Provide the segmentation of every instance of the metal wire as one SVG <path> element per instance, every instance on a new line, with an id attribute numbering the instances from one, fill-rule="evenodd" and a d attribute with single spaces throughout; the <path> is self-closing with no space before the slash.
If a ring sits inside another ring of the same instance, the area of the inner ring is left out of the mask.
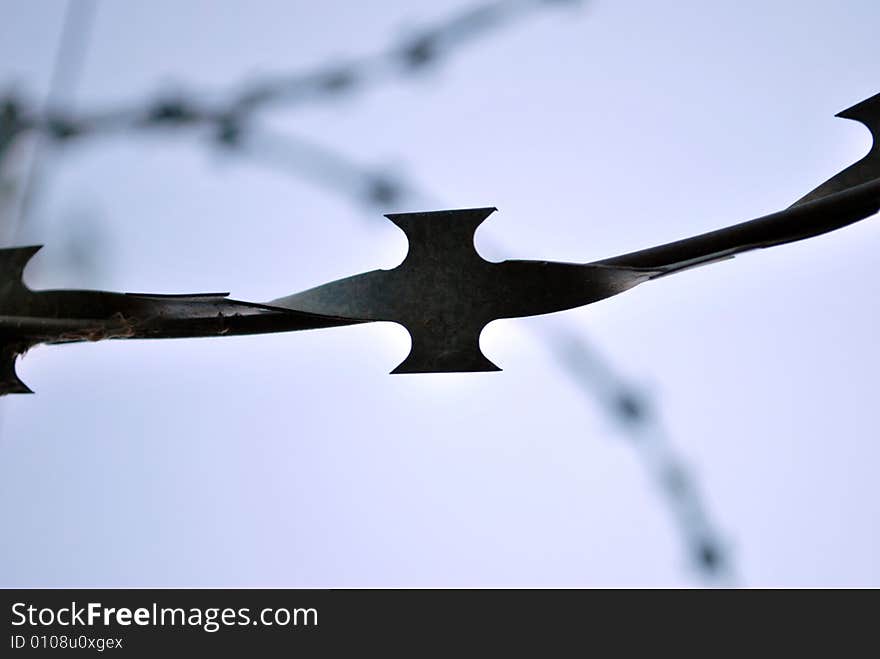
<path id="1" fill-rule="evenodd" d="M 64 14 L 58 46 L 44 106 L 44 116 L 50 116 L 59 111 L 62 103 L 73 92 L 82 69 L 96 9 L 96 0 L 69 0 Z M 17 207 L 12 213 L 10 226 L 8 230 L 12 240 L 16 240 L 25 224 L 31 202 L 43 173 L 45 142 L 49 135 L 37 134 L 26 172 L 23 178 L 18 195 Z M 3 105 L 6 109 L 5 128 L 0 133 L 8 133 L 6 148 L 10 148 L 12 138 L 17 132 L 15 124 L 18 113 L 13 103 L 8 101 Z M 4 156 L 3 141 L 0 137 L 0 161 Z"/>
<path id="2" fill-rule="evenodd" d="M 702 496 L 695 476 L 675 448 L 649 395 L 618 374 L 581 330 L 560 322 L 542 340 L 557 359 L 559 368 L 570 378 L 590 403 L 596 404 L 636 451 L 644 469 L 659 489 L 677 526 L 690 563 L 702 580 L 714 585 L 733 585 L 737 580 L 737 570 L 727 542 L 716 528 Z M 372 218 L 392 205 L 418 207 L 444 207 L 435 195 L 429 194 L 413 184 L 378 169 L 363 166 L 328 148 L 297 138 L 260 129 L 241 135 L 236 147 L 238 154 L 254 159 L 261 164 L 315 180 L 331 192 L 343 196 L 368 209 Z"/>
<path id="3" fill-rule="evenodd" d="M 572 0 L 501 0 L 466 10 L 441 24 L 421 29 L 379 54 L 309 72 L 246 82 L 217 102 L 195 92 L 179 92 L 173 96 L 162 95 L 117 109 L 91 113 L 74 113 L 59 106 L 57 92 L 50 95 L 44 110 L 37 114 L 22 99 L 10 96 L 0 106 L 0 160 L 18 135 L 36 132 L 57 143 L 103 134 L 176 127 L 209 128 L 216 143 L 231 152 L 307 178 L 372 210 L 409 203 L 426 203 L 437 206 L 436 200 L 400 178 L 377 168 L 363 166 L 313 141 L 270 133 L 254 124 L 256 112 L 273 105 L 295 105 L 338 96 L 435 65 L 465 45 L 537 9 L 553 5 L 572 4 Z M 737 573 L 726 544 L 716 530 L 692 474 L 674 448 L 648 396 L 619 376 L 579 331 L 558 328 L 548 342 L 562 367 L 589 400 L 596 403 L 630 441 L 650 475 L 659 486 L 678 527 L 692 564 L 703 579 L 711 583 L 730 583 Z M 56 67 L 55 80 L 74 79 L 76 66 Z M 82 51 L 84 42 L 65 37 L 58 54 L 65 50 Z M 66 24 L 84 24 L 83 18 L 74 21 L 69 17 L 73 7 L 91 4 L 91 0 L 71 0 Z M 60 82 L 54 82 L 53 89 L 64 88 Z"/>

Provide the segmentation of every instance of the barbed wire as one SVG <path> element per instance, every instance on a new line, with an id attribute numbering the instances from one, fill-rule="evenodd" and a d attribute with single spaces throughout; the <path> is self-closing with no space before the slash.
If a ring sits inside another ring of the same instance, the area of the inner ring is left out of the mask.
<path id="1" fill-rule="evenodd" d="M 639 456 L 643 466 L 666 499 L 689 555 L 692 566 L 704 577 L 719 585 L 733 585 L 737 579 L 737 573 L 729 547 L 712 520 L 695 477 L 685 461 L 677 452 L 650 396 L 618 374 L 596 348 L 587 341 L 582 332 L 575 332 L 569 327 L 557 324 L 551 331 L 546 344 L 556 354 L 560 365 L 586 395 L 590 395 L 629 440 Z"/>
<path id="2" fill-rule="evenodd" d="M 218 141 L 233 141 L 242 124 L 260 110 L 276 105 L 293 106 L 337 97 L 437 65 L 465 46 L 539 10 L 555 6 L 579 4 L 580 0 L 496 0 L 464 10 L 443 22 L 417 29 L 382 52 L 298 74 L 277 76 L 242 82 L 232 89 L 221 93 L 210 93 L 189 89 L 160 93 L 153 98 L 102 111 L 87 113 L 70 113 L 54 107 L 40 113 L 16 95 L 8 95 L 0 104 L 7 129 L 15 133 L 40 132 L 59 142 L 79 137 L 164 127 L 211 126 Z"/>
<path id="3" fill-rule="evenodd" d="M 27 164 L 30 170 L 13 199 L 8 193 L 2 203 L 13 208 L 5 213 L 11 220 L 4 234 L 14 240 L 26 222 L 28 205 L 40 173 L 40 153 L 46 142 L 62 145 L 86 137 L 124 135 L 138 131 L 182 129 L 204 129 L 220 145 L 233 145 L 260 110 L 277 105 L 293 106 L 337 98 L 438 65 L 467 45 L 544 9 L 580 4 L 581 0 L 496 0 L 464 9 L 443 21 L 416 29 L 378 53 L 299 73 L 278 75 L 243 81 L 225 91 L 211 92 L 188 88 L 159 92 L 148 98 L 105 110 L 76 112 L 63 108 L 56 102 L 55 81 L 50 84 L 49 100 L 40 105 L 12 91 L 0 96 L 0 173 L 18 141 L 25 136 L 34 136 L 33 155 Z M 77 38 L 84 34 L 94 10 L 94 0 L 70 0 L 64 23 L 71 28 L 69 39 L 63 28 L 59 52 L 76 50 L 65 43 L 77 44 Z M 62 78 L 72 70 L 66 62 L 81 57 L 58 58 L 54 73 Z M 377 181 L 376 193 L 382 195 L 381 181 Z M 80 23 L 83 29 L 72 29 Z"/>
<path id="4" fill-rule="evenodd" d="M 95 14 L 96 0 L 69 0 L 64 14 L 52 71 L 44 104 L 44 115 L 49 116 L 61 111 L 65 96 L 69 96 L 75 87 L 82 69 L 90 31 Z M 50 135 L 38 134 L 23 178 L 17 207 L 12 218 L 12 225 L 9 230 L 12 240 L 16 239 L 25 222 L 28 207 L 42 176 L 43 152 Z M 0 114 L 4 118 L 15 117 L 16 112 L 13 106 L 5 104 Z M 14 123 L 3 132 L 15 133 Z M 2 152 L 4 139 L 0 136 L 0 155 Z"/>
<path id="5" fill-rule="evenodd" d="M 254 114 L 273 105 L 295 105 L 333 97 L 436 64 L 462 46 L 538 8 L 572 3 L 577 0 L 500 0 L 469 9 L 440 24 L 419 30 L 379 54 L 297 75 L 274 77 L 244 84 L 218 101 L 191 91 L 166 94 L 121 109 L 77 114 L 53 106 L 39 115 L 20 98 L 9 94 L 0 104 L 0 164 L 18 137 L 31 133 L 41 134 L 57 144 L 87 137 L 151 129 L 208 127 L 211 140 L 226 151 L 308 179 L 373 211 L 408 203 L 438 205 L 436 199 L 396 174 L 359 163 L 315 141 L 274 133 L 257 124 Z M 691 560 L 701 577 L 713 583 L 728 582 L 736 575 L 733 560 L 708 513 L 694 477 L 673 446 L 648 396 L 621 377 L 580 332 L 557 326 L 549 343 L 562 368 L 630 441 L 642 463 L 665 496 Z"/>
<path id="6" fill-rule="evenodd" d="M 639 457 L 643 467 L 665 498 L 683 541 L 691 564 L 702 578 L 714 584 L 729 585 L 736 582 L 737 571 L 727 542 L 718 531 L 708 511 L 696 479 L 684 459 L 679 456 L 649 395 L 618 374 L 597 348 L 588 341 L 582 330 L 575 330 L 563 323 L 556 323 L 544 342 L 557 358 L 559 368 L 568 375 L 585 397 L 599 406 L 601 411 L 629 441 Z M 389 204 L 418 207 L 443 207 L 436 195 L 430 194 L 414 184 L 379 168 L 364 166 L 327 147 L 285 134 L 259 129 L 242 136 L 236 146 L 239 154 L 254 159 L 257 163 L 314 180 L 334 193 L 344 196 L 373 213 L 387 210 Z M 321 163 L 311 171 L 310 163 Z"/>

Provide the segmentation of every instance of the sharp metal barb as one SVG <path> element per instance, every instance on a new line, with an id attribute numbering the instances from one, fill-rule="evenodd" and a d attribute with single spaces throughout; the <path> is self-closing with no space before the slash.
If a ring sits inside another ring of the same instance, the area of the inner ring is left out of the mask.
<path id="1" fill-rule="evenodd" d="M 270 333 L 350 325 L 360 321 L 295 311 L 262 304 L 229 299 L 225 293 L 169 295 L 119 293 L 100 291 L 66 290 L 32 291 L 23 282 L 23 270 L 40 246 L 0 249 L 0 382 L 0 394 L 31 392 L 15 375 L 14 360 L 35 344 L 143 338 L 159 339 Z"/>
<path id="2" fill-rule="evenodd" d="M 629 438 L 645 470 L 657 484 L 677 525 L 692 564 L 700 575 L 711 584 L 734 584 L 737 573 L 734 560 L 707 510 L 694 478 L 672 444 L 648 395 L 629 384 L 588 343 L 583 331 L 566 328 L 556 330 L 545 343 L 560 356 L 559 368 L 568 374 L 587 398 L 599 405 L 599 409 Z M 415 206 L 438 205 L 435 197 L 394 177 L 384 176 L 380 181 L 391 191 L 388 200 L 361 194 L 377 180 L 373 169 L 364 167 L 325 147 L 287 136 L 248 129 L 244 132 L 234 152 L 238 155 L 253 157 L 266 164 L 275 165 L 300 176 L 313 164 L 308 155 L 316 155 L 321 163 L 319 181 L 372 212 L 390 204 Z M 306 171 L 307 177 L 315 179 L 314 172 Z"/>
<path id="3" fill-rule="evenodd" d="M 407 235 L 410 250 L 402 263 L 392 270 L 377 270 L 342 279 L 272 301 L 274 305 L 321 314 L 364 320 L 393 321 L 405 326 L 412 339 L 412 351 L 393 373 L 460 372 L 499 370 L 479 349 L 480 332 L 492 320 L 545 314 L 586 305 L 623 292 L 641 283 L 728 258 L 746 251 L 798 241 L 832 231 L 868 217 L 880 211 L 880 178 L 854 178 L 852 187 L 829 193 L 779 212 L 702 235 L 608 259 L 584 264 L 514 260 L 495 263 L 484 260 L 473 247 L 476 228 L 496 209 L 486 208 L 391 214 L 386 216 Z M 858 170 L 865 177 L 875 176 L 876 165 L 872 160 Z M 880 105 L 879 94 L 869 101 Z M 870 160 L 880 157 L 874 149 Z"/>
<path id="4" fill-rule="evenodd" d="M 222 294 L 174 296 L 135 295 L 94 291 L 29 291 L 21 281 L 21 271 L 35 248 L 0 249 L 0 359 L 0 394 L 30 391 L 15 375 L 14 358 L 33 344 L 117 338 L 162 338 L 271 332 L 351 324 L 373 320 L 392 320 L 404 324 L 413 338 L 413 351 L 394 372 L 497 370 L 479 350 L 479 330 L 492 319 L 547 313 L 597 301 L 643 282 L 730 257 L 745 251 L 805 239 L 866 218 L 880 210 L 880 156 L 876 139 L 871 153 L 782 211 L 722 230 L 592 263 L 576 264 L 529 261 L 486 262 L 473 249 L 473 232 L 494 208 L 389 215 L 410 240 L 410 253 L 398 269 L 360 274 L 265 304 L 231 301 Z M 58 141 L 110 129 L 156 126 L 215 125 L 217 142 L 240 147 L 246 113 L 282 98 L 311 98 L 348 90 L 367 77 L 355 67 L 342 66 L 280 90 L 265 84 L 217 106 L 182 97 L 162 99 L 143 108 L 79 117 L 59 112 L 7 122 L 6 142 L 22 130 L 41 130 Z M 638 438 L 652 437 L 650 450 L 642 450 L 663 488 L 703 571 L 721 573 L 730 565 L 701 505 L 695 484 L 662 437 L 660 426 L 642 399 L 608 375 L 604 378 L 613 394 L 606 397 L 606 409 Z M 436 60 L 440 54 L 512 16 L 496 9 L 503 5 L 538 5 L 542 2 L 490 4 L 432 31 L 421 33 L 396 50 L 390 61 L 414 69 Z M 316 146 L 298 145 L 306 159 L 319 161 L 326 181 L 346 179 L 349 194 L 371 178 L 379 191 L 383 181 L 324 153 L 316 158 Z M 865 123 L 877 137 L 880 94 L 840 114 Z M 374 200 L 400 198 L 403 192 L 388 176 Z M 363 60 L 364 71 L 376 65 Z"/>

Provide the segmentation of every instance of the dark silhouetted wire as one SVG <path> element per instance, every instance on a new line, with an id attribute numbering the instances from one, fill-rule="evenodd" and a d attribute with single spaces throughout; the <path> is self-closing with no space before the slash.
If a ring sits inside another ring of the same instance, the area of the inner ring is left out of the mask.
<path id="1" fill-rule="evenodd" d="M 729 585 L 735 582 L 737 573 L 728 545 L 717 530 L 707 510 L 695 478 L 684 461 L 677 453 L 648 395 L 622 378 L 580 332 L 558 322 L 544 341 L 557 357 L 559 366 L 591 401 L 598 403 L 602 411 L 630 441 L 644 468 L 661 492 L 677 525 L 691 563 L 704 580 L 717 585 Z M 440 208 L 443 204 L 411 184 L 386 172 L 361 165 L 330 149 L 305 140 L 261 129 L 243 133 L 237 143 L 239 153 L 269 167 L 280 168 L 297 176 L 314 180 L 335 194 L 340 194 L 369 209 L 372 217 L 388 211 L 389 207 Z"/>
<path id="2" fill-rule="evenodd" d="M 435 64 L 465 44 L 537 8 L 552 5 L 571 4 L 573 0 L 500 0 L 469 9 L 438 25 L 420 30 L 377 55 L 299 75 L 268 78 L 243 85 L 223 102 L 209 102 L 196 93 L 166 95 L 121 109 L 89 114 L 74 114 L 49 103 L 44 114 L 29 114 L 21 99 L 10 97 L 0 105 L 0 148 L 22 132 L 39 132 L 58 142 L 99 134 L 172 127 L 208 127 L 215 142 L 230 152 L 315 182 L 362 205 L 382 212 L 412 204 L 439 207 L 438 202 L 391 173 L 377 168 L 366 167 L 313 141 L 272 133 L 256 125 L 254 114 L 275 103 L 291 105 L 334 97 Z M 694 479 L 684 462 L 679 458 L 647 396 L 618 376 L 579 332 L 557 329 L 549 343 L 560 359 L 560 366 L 573 378 L 583 393 L 598 403 L 608 418 L 626 435 L 665 496 L 693 562 L 702 577 L 716 583 L 732 580 L 735 574 L 732 558 L 710 519 Z"/>
<path id="3" fill-rule="evenodd" d="M 63 17 L 59 40 L 44 106 L 44 110 L 47 114 L 55 110 L 74 89 L 81 71 L 96 7 L 96 0 L 68 0 Z M 41 176 L 43 141 L 47 136 L 38 134 L 23 179 L 19 184 L 17 204 L 11 212 L 6 230 L 11 240 L 15 240 L 25 223 L 29 206 Z M 0 101 L 0 175 L 4 174 L 5 166 L 23 126 L 20 105 L 12 98 Z M 5 211 L 5 200 L 0 196 L 0 211 Z M 0 213 L 0 225 L 6 225 L 6 218 Z M 0 189 L 0 195 L 5 196 L 10 190 Z M 4 187 L 7 181 L 0 179 Z"/>

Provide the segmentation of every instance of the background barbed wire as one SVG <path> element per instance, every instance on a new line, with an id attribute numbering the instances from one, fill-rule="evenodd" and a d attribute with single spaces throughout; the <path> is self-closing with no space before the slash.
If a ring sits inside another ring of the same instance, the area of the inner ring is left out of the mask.
<path id="1" fill-rule="evenodd" d="M 113 110 L 92 113 L 72 112 L 52 103 L 47 112 L 39 113 L 21 95 L 9 95 L 5 104 L 6 134 L 39 133 L 62 145 L 101 135 L 125 136 L 135 130 L 187 128 L 231 154 L 249 156 L 274 167 L 289 170 L 297 176 L 311 178 L 375 211 L 432 198 L 396 174 L 379 167 L 365 167 L 311 137 L 307 140 L 264 127 L 263 110 L 275 104 L 286 107 L 347 95 L 372 83 L 418 71 L 451 55 L 468 41 L 544 5 L 563 3 L 533 2 L 497 2 L 462 11 L 448 21 L 416 31 L 380 54 L 294 76 L 280 76 L 237 84 L 231 92 L 200 92 L 182 88 Z M 558 357 L 559 365 L 572 376 L 579 389 L 601 408 L 619 432 L 628 437 L 670 505 L 698 574 L 714 583 L 725 583 L 735 577 L 726 542 L 720 539 L 706 511 L 690 472 L 673 450 L 646 389 L 634 387 L 618 375 L 585 339 L 582 330 L 574 331 L 557 323 L 542 337 Z"/>
<path id="2" fill-rule="evenodd" d="M 310 72 L 239 84 L 238 89 L 215 100 L 191 90 L 183 90 L 122 109 L 83 114 L 64 109 L 60 88 L 77 74 L 95 0 L 71 0 L 50 92 L 43 113 L 33 113 L 26 102 L 10 95 L 3 103 L 7 134 L 37 134 L 58 144 L 108 133 L 120 138 L 132 130 L 187 128 L 207 128 L 215 141 L 228 150 L 282 166 L 294 164 L 295 174 L 317 179 L 336 192 L 353 198 L 378 215 L 390 205 L 429 207 L 432 197 L 388 174 L 360 167 L 324 147 L 264 131 L 253 125 L 259 112 L 275 104 L 296 105 L 338 95 L 414 72 L 451 55 L 452 51 L 528 12 L 550 5 L 575 4 L 572 0 L 504 1 L 474 6 L 435 26 L 423 28 L 382 53 Z M 723 545 L 707 515 L 689 471 L 675 453 L 643 397 L 614 373 L 583 337 L 571 332 L 556 339 L 564 345 L 559 361 L 588 397 L 598 402 L 623 433 L 637 440 L 634 444 L 668 500 L 698 573 L 711 581 L 730 578 L 734 572 Z M 33 155 L 16 221 L 20 221 L 41 154 Z"/>

